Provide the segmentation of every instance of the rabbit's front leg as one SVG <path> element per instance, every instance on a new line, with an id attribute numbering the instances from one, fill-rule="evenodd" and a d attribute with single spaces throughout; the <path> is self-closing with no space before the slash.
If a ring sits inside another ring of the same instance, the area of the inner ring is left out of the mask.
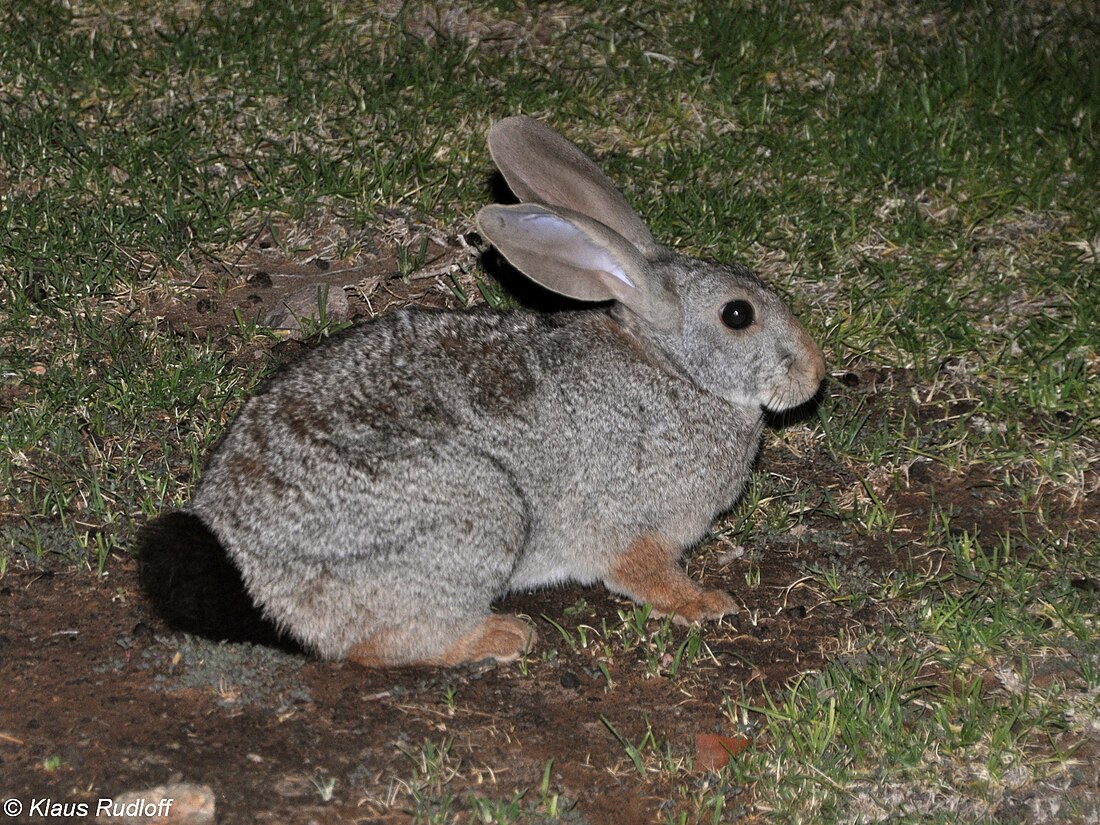
<path id="1" fill-rule="evenodd" d="M 732 597 L 724 591 L 704 588 L 689 578 L 678 563 L 680 549 L 662 536 L 651 534 L 638 538 L 622 553 L 614 559 L 604 581 L 609 590 L 626 596 L 637 602 L 651 604 L 655 618 L 671 614 L 677 624 L 689 624 L 718 619 L 738 611 L 738 606 Z"/>

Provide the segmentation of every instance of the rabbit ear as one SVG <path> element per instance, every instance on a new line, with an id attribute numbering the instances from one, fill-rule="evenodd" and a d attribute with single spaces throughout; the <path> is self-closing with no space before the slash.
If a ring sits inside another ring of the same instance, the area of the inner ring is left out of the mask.
<path id="1" fill-rule="evenodd" d="M 562 295 L 584 301 L 616 300 L 650 323 L 661 328 L 668 328 L 678 321 L 678 304 L 672 294 L 659 283 L 648 260 L 632 243 L 600 222 L 569 210 L 534 204 L 494 205 L 479 210 L 477 221 L 480 232 L 493 243 L 509 262 L 539 284 Z"/>
<path id="2" fill-rule="evenodd" d="M 609 226 L 647 256 L 657 251 L 659 247 L 647 227 L 615 186 L 586 155 L 562 136 L 540 122 L 527 117 L 508 117 L 494 124 L 488 134 L 489 149 L 492 157 L 515 195 L 522 201 L 562 207 L 579 213 Z"/>

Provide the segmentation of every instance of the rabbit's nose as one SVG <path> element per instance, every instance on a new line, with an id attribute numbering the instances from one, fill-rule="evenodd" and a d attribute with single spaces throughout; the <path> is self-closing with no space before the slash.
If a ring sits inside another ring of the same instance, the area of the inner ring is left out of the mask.
<path id="1" fill-rule="evenodd" d="M 802 366 L 808 380 L 816 386 L 823 382 L 826 372 L 826 368 L 822 352 L 816 343 L 804 329 L 799 329 L 799 340 L 802 350 Z"/>

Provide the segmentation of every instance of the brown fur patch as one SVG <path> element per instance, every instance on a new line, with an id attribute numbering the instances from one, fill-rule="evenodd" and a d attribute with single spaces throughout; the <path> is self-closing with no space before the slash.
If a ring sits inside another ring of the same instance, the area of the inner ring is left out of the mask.
<path id="1" fill-rule="evenodd" d="M 226 462 L 226 467 L 234 479 L 244 479 L 249 482 L 262 484 L 274 491 L 280 491 L 286 489 L 287 485 L 282 480 L 272 473 L 264 462 L 252 456 L 236 453 L 229 457 Z"/>
<path id="2" fill-rule="evenodd" d="M 690 579 L 678 564 L 679 549 L 660 536 L 652 534 L 640 537 L 623 553 L 613 561 L 607 581 L 608 586 L 638 602 L 652 604 L 656 616 L 672 615 L 677 623 L 696 623 L 709 619 L 717 619 L 737 611 L 737 605 L 731 596 L 723 591 L 706 589 Z"/>
<path id="3" fill-rule="evenodd" d="M 474 390 L 472 400 L 475 405 L 490 412 L 510 412 L 534 392 L 534 381 L 520 353 L 513 348 L 495 347 L 485 341 L 469 341 L 456 336 L 445 336 L 439 342 L 456 367 L 467 375 Z"/>
<path id="4" fill-rule="evenodd" d="M 376 668 L 382 668 L 404 662 L 401 658 L 395 654 L 394 634 L 392 630 L 382 630 L 370 636 L 367 640 L 357 644 L 350 648 L 345 657 L 348 660 L 365 667 Z"/>
<path id="5" fill-rule="evenodd" d="M 802 350 L 801 361 L 805 366 L 803 371 L 806 376 L 806 383 L 815 387 L 823 381 L 826 374 L 826 366 L 820 349 L 810 336 L 806 330 L 800 327 L 798 331 L 799 344 Z"/>
<path id="6" fill-rule="evenodd" d="M 315 438 L 319 435 L 328 435 L 331 431 L 331 425 L 328 419 L 309 403 L 300 399 L 288 399 L 280 411 L 281 416 L 285 419 L 288 427 L 294 434 L 303 439 Z"/>
<path id="7" fill-rule="evenodd" d="M 472 630 L 462 636 L 439 654 L 421 659 L 410 658 L 403 650 L 401 630 L 385 629 L 349 649 L 346 659 L 366 667 L 378 668 L 400 665 L 421 665 L 446 667 L 489 659 L 505 662 L 514 660 L 533 645 L 536 633 L 527 623 L 513 615 L 493 615 L 487 617 Z"/>

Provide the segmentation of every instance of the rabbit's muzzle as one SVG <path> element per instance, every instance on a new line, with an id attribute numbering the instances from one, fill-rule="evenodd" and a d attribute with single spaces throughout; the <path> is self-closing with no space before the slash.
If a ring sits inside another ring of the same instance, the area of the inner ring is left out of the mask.
<path id="1" fill-rule="evenodd" d="M 825 377 L 826 371 L 824 359 L 820 349 L 804 330 L 799 330 L 800 334 L 796 342 L 781 352 L 781 377 L 773 386 L 764 406 L 768 410 L 774 412 L 782 412 L 799 406 L 811 400 L 817 393 Z"/>

